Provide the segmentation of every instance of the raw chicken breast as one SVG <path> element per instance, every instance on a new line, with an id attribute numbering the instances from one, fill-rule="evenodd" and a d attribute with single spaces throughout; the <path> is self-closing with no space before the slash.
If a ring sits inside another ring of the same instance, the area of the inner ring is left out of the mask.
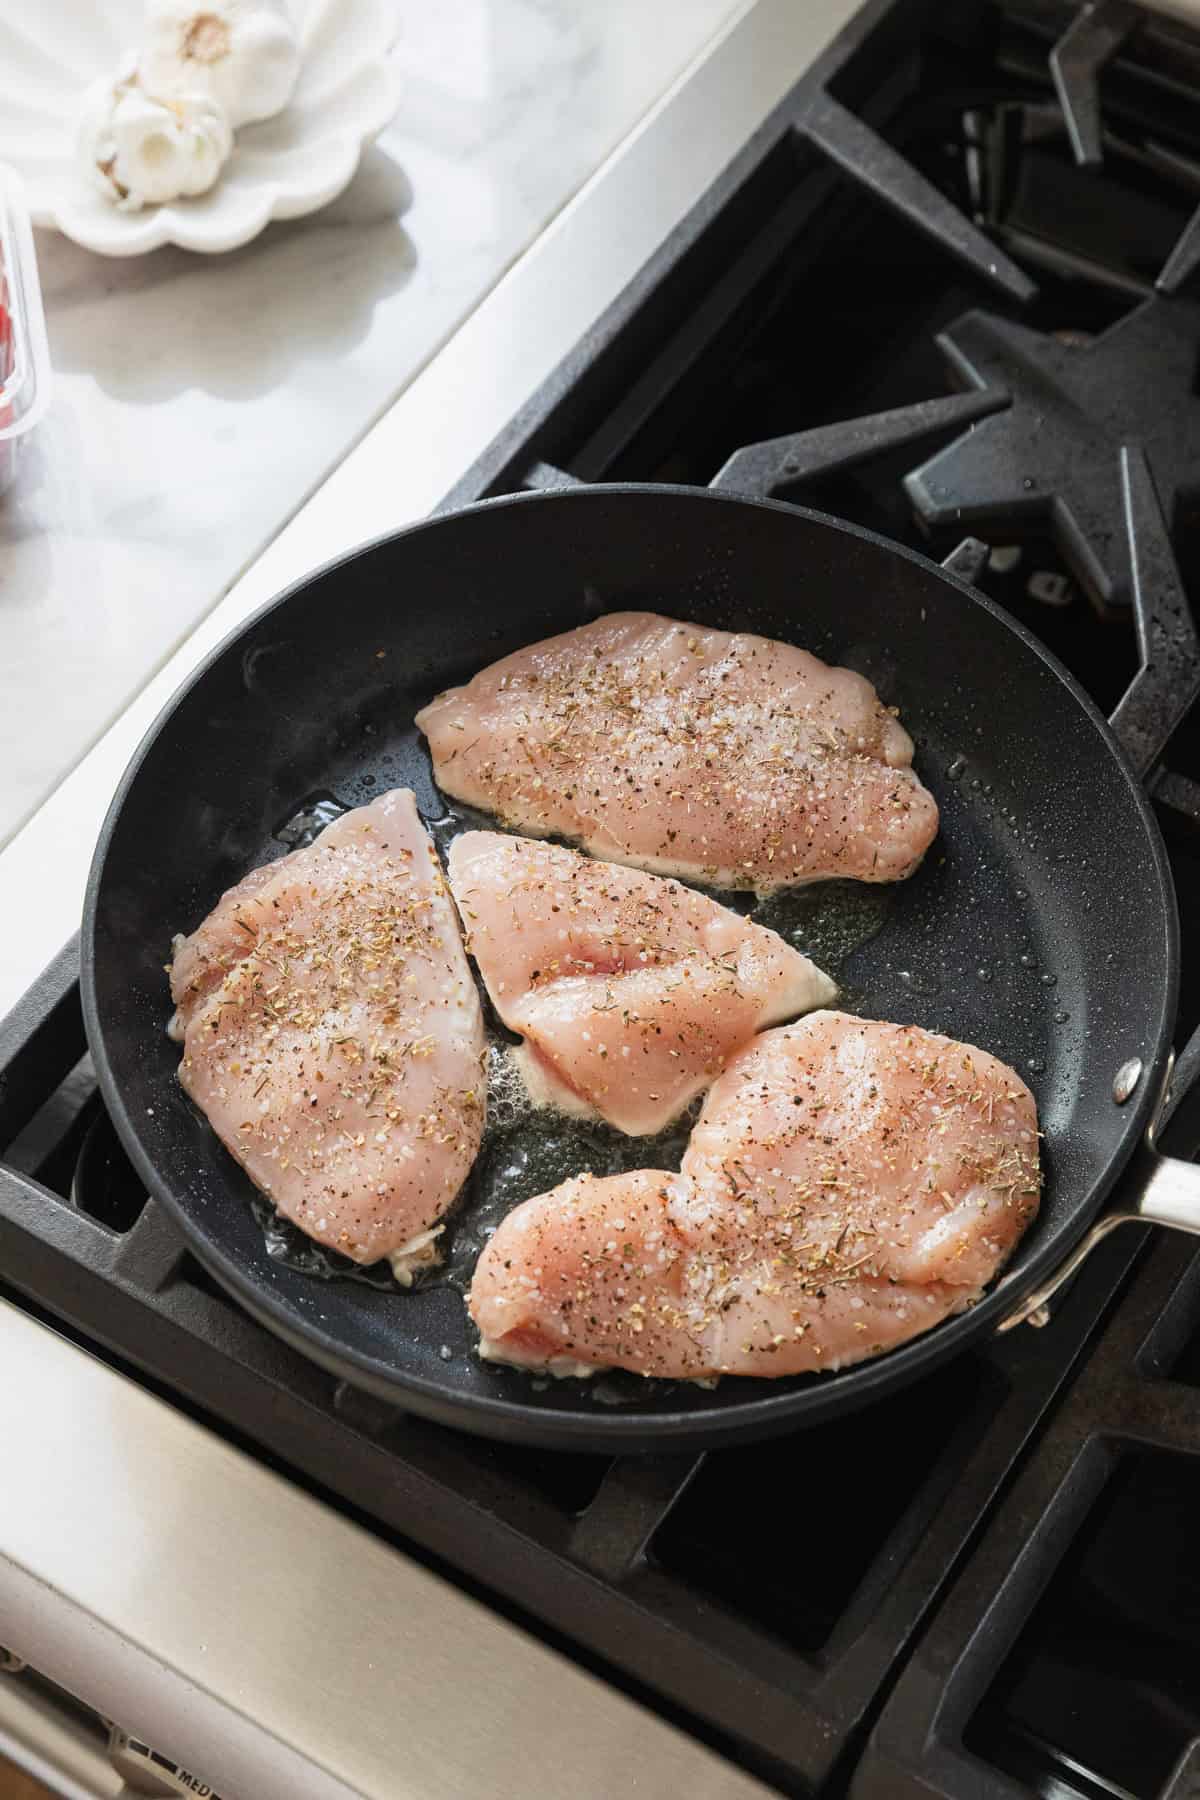
<path id="1" fill-rule="evenodd" d="M 435 1259 L 436 1222 L 457 1195 L 479 1148 L 485 1115 L 483 1022 L 452 902 L 411 792 L 400 788 L 335 820 L 313 844 L 253 872 L 226 893 L 204 923 L 177 947 L 171 983 L 185 1048 L 179 1078 L 233 1155 L 283 1214 L 316 1240 L 363 1264 L 388 1255 L 402 1280 L 418 1262 Z"/>
<path id="2" fill-rule="evenodd" d="M 756 1038 L 711 1089 L 678 1175 L 653 1171 L 571 1181 L 516 1208 L 502 1223 L 479 1259 L 468 1302 L 487 1357 L 561 1373 L 611 1365 L 654 1376 L 700 1379 L 726 1374 L 773 1376 L 844 1367 L 894 1347 L 971 1304 L 1001 1267 L 1037 1211 L 1040 1178 L 1035 1102 L 1015 1073 L 984 1051 L 920 1029 L 822 1012 Z"/>
<path id="3" fill-rule="evenodd" d="M 864 677 L 843 668 L 831 668 L 803 650 L 758 636 L 705 629 L 646 613 L 621 613 L 523 649 L 482 670 L 466 687 L 444 692 L 416 716 L 428 739 L 441 788 L 525 831 L 571 837 L 596 856 L 670 875 L 765 893 L 834 876 L 890 882 L 911 875 L 938 830 L 937 804 L 912 771 L 913 742 Z"/>
<path id="4" fill-rule="evenodd" d="M 829 978 L 777 935 L 676 882 L 589 858 L 560 846 L 495 833 L 473 832 L 457 837 L 449 854 L 450 883 L 467 931 L 468 944 L 500 1017 L 526 1040 L 515 1055 L 535 1102 L 600 1116 L 631 1135 L 651 1134 L 665 1127 L 759 1029 L 831 1001 L 836 990 Z"/>

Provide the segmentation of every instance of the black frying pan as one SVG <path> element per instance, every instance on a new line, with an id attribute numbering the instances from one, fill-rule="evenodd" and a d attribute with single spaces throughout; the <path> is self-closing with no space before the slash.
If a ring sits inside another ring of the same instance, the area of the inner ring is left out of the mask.
<path id="1" fill-rule="evenodd" d="M 1065 670 L 1019 626 L 949 573 L 867 533 L 797 508 L 681 488 L 602 487 L 495 500 L 403 531 L 333 565 L 285 593 L 218 649 L 155 723 L 122 782 L 101 834 L 86 898 L 82 988 L 88 1035 L 105 1100 L 138 1172 L 175 1215 L 200 1260 L 262 1321 L 335 1373 L 408 1409 L 493 1436 L 576 1449 L 652 1449 L 669 1443 L 715 1444 L 798 1426 L 882 1396 L 992 1330 L 1077 1244 L 1142 1137 L 1165 1071 L 1177 993 L 1177 915 L 1164 849 L 1144 796 L 1100 715 Z M 928 1026 L 987 1047 L 1022 1071 L 1037 1095 L 1045 1135 L 1046 1189 L 1042 1211 L 1000 1283 L 974 1309 L 880 1359 L 834 1375 L 766 1381 L 729 1378 L 714 1389 L 647 1383 L 622 1405 L 603 1405 L 582 1382 L 534 1386 L 529 1376 L 478 1362 L 460 1295 L 445 1284 L 402 1295 L 348 1280 L 320 1281 L 268 1256 L 249 1182 L 177 1086 L 178 1049 L 164 1035 L 170 934 L 193 927 L 248 867 L 282 852 L 276 831 L 315 792 L 357 804 L 385 787 L 410 784 L 426 817 L 444 812 L 412 715 L 427 698 L 511 649 L 624 606 L 785 639 L 867 674 L 915 736 L 918 769 L 942 806 L 942 833 L 917 876 L 895 890 L 883 928 L 851 954 L 839 977 L 866 1014 Z M 1127 1106 L 1113 1102 L 1114 1072 L 1137 1056 L 1146 1072 Z"/>

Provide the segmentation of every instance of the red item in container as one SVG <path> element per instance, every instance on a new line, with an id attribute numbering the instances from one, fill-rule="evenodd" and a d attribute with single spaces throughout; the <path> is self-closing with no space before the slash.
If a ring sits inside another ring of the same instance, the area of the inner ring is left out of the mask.
<path id="1" fill-rule="evenodd" d="M 0 387 L 6 386 L 12 374 L 14 366 L 14 346 L 12 317 L 9 300 L 9 288 L 4 274 L 0 271 Z M 5 396 L 0 402 L 0 427 L 11 424 L 13 416 L 12 402 Z"/>
<path id="2" fill-rule="evenodd" d="M 15 474 L 20 447 L 49 404 L 51 375 L 44 317 L 30 218 L 21 183 L 12 170 L 0 164 L 0 494 L 10 484 Z"/>

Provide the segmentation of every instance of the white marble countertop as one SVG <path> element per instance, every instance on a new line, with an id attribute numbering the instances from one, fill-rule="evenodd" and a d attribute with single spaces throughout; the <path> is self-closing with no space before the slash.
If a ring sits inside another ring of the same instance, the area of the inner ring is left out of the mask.
<path id="1" fill-rule="evenodd" d="M 127 263 L 96 257 L 49 233 L 39 234 L 39 258 L 56 380 L 53 411 L 38 429 L 0 511 L 0 838 L 3 845 L 536 236 L 742 3 L 738 0 L 455 0 L 448 7 L 398 0 L 402 109 L 341 199 L 310 219 L 273 227 L 246 249 L 212 259 L 166 248 Z M 0 30 L 15 19 L 27 0 L 0 0 Z"/>

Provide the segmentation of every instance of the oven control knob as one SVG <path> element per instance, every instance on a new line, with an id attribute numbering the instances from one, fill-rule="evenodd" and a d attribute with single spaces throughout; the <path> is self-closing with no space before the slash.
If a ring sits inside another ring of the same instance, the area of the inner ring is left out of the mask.
<path id="1" fill-rule="evenodd" d="M 143 1795 L 165 1797 L 191 1796 L 195 1800 L 220 1800 L 210 1785 L 161 1752 L 116 1726 L 110 1728 L 109 1759 L 130 1790 Z"/>

